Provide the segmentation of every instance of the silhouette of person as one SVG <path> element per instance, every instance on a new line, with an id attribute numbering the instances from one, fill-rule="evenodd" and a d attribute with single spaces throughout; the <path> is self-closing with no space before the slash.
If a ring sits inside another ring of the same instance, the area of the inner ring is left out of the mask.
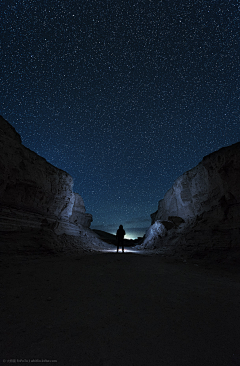
<path id="1" fill-rule="evenodd" d="M 124 230 L 122 225 L 120 225 L 118 230 L 117 231 L 116 235 L 117 237 L 117 253 L 119 249 L 120 244 L 122 247 L 122 252 L 124 252 L 124 240 L 125 230 Z"/>

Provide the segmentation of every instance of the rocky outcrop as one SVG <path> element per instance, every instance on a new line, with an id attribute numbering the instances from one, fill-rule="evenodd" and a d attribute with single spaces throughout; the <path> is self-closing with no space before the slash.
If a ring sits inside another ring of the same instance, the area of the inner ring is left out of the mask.
<path id="1" fill-rule="evenodd" d="M 159 202 L 157 211 L 151 215 L 152 220 L 152 224 L 159 222 L 163 224 L 167 230 L 162 236 L 155 237 L 155 247 L 158 240 L 158 246 L 178 250 L 183 247 L 191 252 L 197 251 L 206 252 L 210 249 L 223 249 L 240 247 L 240 142 L 231 146 L 225 147 L 205 157 L 196 167 L 185 173 L 176 180 L 171 188 Z M 173 224 L 171 229 L 169 222 Z"/>
<path id="2" fill-rule="evenodd" d="M 69 174 L 55 167 L 34 152 L 22 145 L 20 136 L 10 124 L 1 117 L 0 120 L 0 168 L 1 172 L 0 179 L 0 231 L 3 232 L 21 230 L 29 228 L 40 229 L 49 229 L 54 230 L 57 234 L 64 233 L 74 235 L 78 235 L 80 230 L 90 227 L 92 216 L 86 213 L 84 203 L 81 196 L 73 192 L 73 179 Z"/>
<path id="3" fill-rule="evenodd" d="M 69 221 L 77 225 L 82 225 L 86 227 L 90 227 L 92 220 L 92 215 L 87 213 L 86 212 L 85 206 L 82 198 L 79 194 L 75 193 L 74 194 L 74 204 L 72 208 L 72 214 L 69 218 Z"/>
<path id="4" fill-rule="evenodd" d="M 165 194 L 164 199 L 159 201 L 157 212 L 151 216 L 153 221 L 160 220 L 167 220 L 169 216 L 176 216 L 180 217 L 186 221 L 190 221 L 198 215 L 214 210 L 214 216 L 218 216 L 219 220 L 229 214 L 228 211 L 238 207 L 240 200 L 240 142 L 231 146 L 223 148 L 203 158 L 203 161 L 197 166 L 184 174 L 177 179 L 170 190 Z"/>

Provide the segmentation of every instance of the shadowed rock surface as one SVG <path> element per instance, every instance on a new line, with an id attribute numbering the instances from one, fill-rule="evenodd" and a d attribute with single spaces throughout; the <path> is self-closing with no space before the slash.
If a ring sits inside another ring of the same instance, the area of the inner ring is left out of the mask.
<path id="1" fill-rule="evenodd" d="M 198 254 L 202 256 L 212 250 L 234 251 L 240 248 L 240 142 L 231 146 L 225 147 L 205 157 L 196 167 L 185 173 L 176 180 L 171 188 L 159 202 L 157 211 L 151 215 L 153 227 L 152 233 L 146 237 L 143 246 L 147 248 L 163 248 L 167 251 L 178 252 L 182 250 L 194 254 Z M 166 230 L 161 229 L 161 234 L 157 233 L 153 236 L 153 231 L 156 231 L 156 224 L 159 232 L 161 224 Z"/>
<path id="2" fill-rule="evenodd" d="M 55 167 L 34 152 L 22 145 L 20 136 L 10 124 L 0 116 L 0 168 L 1 172 L 0 181 L 0 224 L 1 250 L 5 249 L 3 243 L 9 242 L 7 236 L 12 238 L 15 232 L 15 241 L 21 237 L 28 241 L 34 236 L 38 242 L 42 238 L 42 243 L 50 241 L 47 238 L 52 237 L 53 248 L 57 249 L 57 242 L 61 240 L 60 236 L 65 234 L 70 239 L 76 237 L 80 243 L 90 244 L 91 240 L 100 245 L 102 243 L 89 228 L 92 220 L 92 215 L 86 212 L 82 197 L 78 194 L 73 192 L 73 179 L 68 173 Z"/>

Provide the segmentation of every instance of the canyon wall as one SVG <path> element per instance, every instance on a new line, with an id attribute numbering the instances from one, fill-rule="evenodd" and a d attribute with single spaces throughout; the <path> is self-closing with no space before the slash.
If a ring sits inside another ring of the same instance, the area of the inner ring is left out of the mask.
<path id="1" fill-rule="evenodd" d="M 60 234 L 78 235 L 80 230 L 84 228 L 89 228 L 92 220 L 92 216 L 86 213 L 83 198 L 72 190 L 73 184 L 73 179 L 69 174 L 55 167 L 34 152 L 22 145 L 20 136 L 15 130 L 7 121 L 0 117 L 0 226 L 0 231 L 4 232 L 26 228 L 51 228 L 55 233 Z"/>
<path id="2" fill-rule="evenodd" d="M 186 172 L 176 180 L 171 188 L 159 202 L 157 211 L 151 215 L 152 221 L 152 225 L 164 225 L 166 231 L 158 241 L 158 245 L 163 246 L 167 249 L 175 247 L 175 250 L 185 247 L 190 251 L 198 250 L 205 251 L 213 248 L 223 249 L 236 247 L 240 247 L 240 142 L 235 144 L 221 149 L 207 156 L 194 168 Z M 153 245 L 154 241 L 152 237 L 151 242 L 145 240 L 145 246 Z M 157 239 L 155 236 L 155 246 Z"/>

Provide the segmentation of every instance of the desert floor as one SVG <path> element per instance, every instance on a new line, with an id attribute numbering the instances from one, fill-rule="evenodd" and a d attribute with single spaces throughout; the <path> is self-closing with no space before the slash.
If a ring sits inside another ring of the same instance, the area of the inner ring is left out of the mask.
<path id="1" fill-rule="evenodd" d="M 0 364 L 54 363 L 59 365 L 104 366 L 156 366 L 160 365 L 189 366 L 240 366 L 240 271 L 236 268 L 232 270 L 220 268 L 216 266 L 204 266 L 167 259 L 159 255 L 153 256 L 128 252 L 124 253 L 105 252 L 85 255 L 62 256 L 52 255 L 36 255 L 22 256 L 4 255 L 0 258 L 1 270 L 1 339 Z"/>

